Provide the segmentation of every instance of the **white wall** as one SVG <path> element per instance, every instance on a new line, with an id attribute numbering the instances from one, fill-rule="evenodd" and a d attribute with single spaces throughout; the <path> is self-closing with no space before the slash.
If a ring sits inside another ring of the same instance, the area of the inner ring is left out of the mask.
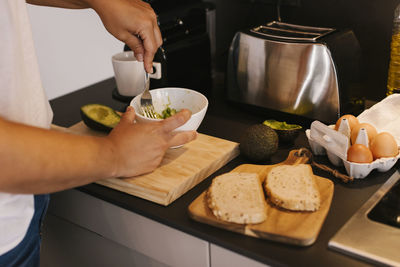
<path id="1" fill-rule="evenodd" d="M 96 13 L 92 9 L 80 10 L 72 10 L 28 5 L 28 10 L 31 20 L 33 34 L 43 85 L 50 99 L 69 93 L 113 76 L 113 71 L 111 61 L 112 55 L 123 50 L 123 43 L 119 41 L 107 32 Z"/>

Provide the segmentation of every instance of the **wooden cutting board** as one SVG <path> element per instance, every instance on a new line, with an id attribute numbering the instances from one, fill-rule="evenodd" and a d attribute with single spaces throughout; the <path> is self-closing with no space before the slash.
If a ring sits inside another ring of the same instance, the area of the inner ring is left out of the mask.
<path id="1" fill-rule="evenodd" d="M 169 149 L 166 153 L 163 160 L 158 168 L 151 173 L 129 178 L 117 178 L 98 181 L 97 183 L 153 202 L 167 206 L 185 193 L 238 155 L 239 151 L 238 143 L 214 137 L 199 133 L 195 140 L 179 148 L 173 149 Z M 103 133 L 91 130 L 82 121 L 67 129 L 68 132 L 77 134 L 101 136 Z"/>
<path id="2" fill-rule="evenodd" d="M 313 212 L 298 212 L 290 211 L 278 208 L 272 204 L 267 199 L 267 218 L 263 223 L 257 224 L 250 224 L 244 225 L 222 221 L 216 218 L 207 206 L 204 192 L 190 204 L 188 208 L 189 216 L 194 220 L 221 228 L 254 237 L 302 246 L 309 246 L 315 242 L 329 210 L 333 195 L 334 187 L 333 182 L 328 179 L 317 176 L 315 176 L 321 198 L 320 210 Z M 282 164 L 290 164 L 307 163 L 309 158 L 297 156 L 298 150 L 292 150 L 285 161 L 281 163 L 273 165 L 260 165 L 244 164 L 237 167 L 231 172 L 251 172 L 258 173 L 261 180 L 264 181 L 270 169 L 275 166 Z"/>

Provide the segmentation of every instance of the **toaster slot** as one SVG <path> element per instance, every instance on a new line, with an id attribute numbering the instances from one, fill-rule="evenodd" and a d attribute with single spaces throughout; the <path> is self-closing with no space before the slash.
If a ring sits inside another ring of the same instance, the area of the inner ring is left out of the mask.
<path id="1" fill-rule="evenodd" d="M 279 22 L 274 21 L 267 24 L 256 27 L 250 30 L 250 31 L 255 33 L 261 35 L 274 38 L 297 41 L 310 41 L 314 42 L 322 37 L 335 31 L 335 29 L 331 28 L 327 28 L 304 26 L 298 25 Z"/>

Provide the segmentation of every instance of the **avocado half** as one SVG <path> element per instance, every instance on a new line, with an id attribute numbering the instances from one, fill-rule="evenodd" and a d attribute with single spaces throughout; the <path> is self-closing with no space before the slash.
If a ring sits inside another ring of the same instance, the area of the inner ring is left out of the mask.
<path id="1" fill-rule="evenodd" d="M 94 130 L 106 132 L 110 132 L 120 121 L 120 115 L 113 109 L 107 106 L 100 104 L 88 104 L 80 107 L 80 112 L 82 119 L 86 126 Z"/>
<path id="2" fill-rule="evenodd" d="M 263 124 L 270 127 L 276 131 L 279 137 L 279 141 L 283 143 L 289 143 L 294 141 L 297 137 L 302 129 L 302 126 L 294 124 L 287 124 L 286 122 L 282 122 L 274 120 L 264 120 Z"/>

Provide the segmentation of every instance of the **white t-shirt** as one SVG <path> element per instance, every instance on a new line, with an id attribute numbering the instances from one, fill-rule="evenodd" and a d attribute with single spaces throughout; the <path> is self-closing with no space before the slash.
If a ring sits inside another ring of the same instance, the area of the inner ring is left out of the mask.
<path id="1" fill-rule="evenodd" d="M 40 78 L 38 65 L 33 42 L 26 4 L 24 0 L 0 0 L 0 116 L 8 120 L 45 128 L 49 128 L 53 115 L 48 101 L 42 86 Z M 26 232 L 34 212 L 34 200 L 33 195 L 24 195 L 4 193 L 0 192 L 0 256 L 15 247 L 23 238 Z M 0 179 L 6 179 L 6 177 L 0 177 Z"/>

